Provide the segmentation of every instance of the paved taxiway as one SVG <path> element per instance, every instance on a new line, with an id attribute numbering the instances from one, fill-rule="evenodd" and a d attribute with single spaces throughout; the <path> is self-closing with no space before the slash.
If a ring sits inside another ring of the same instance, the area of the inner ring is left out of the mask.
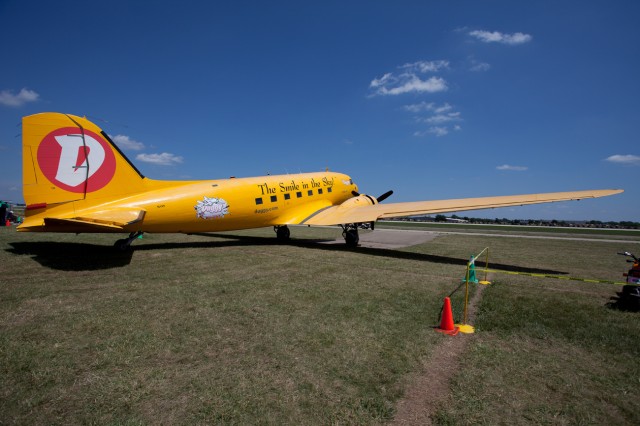
<path id="1" fill-rule="evenodd" d="M 549 235 L 534 235 L 512 234 L 448 231 L 418 230 L 394 229 L 377 229 L 374 231 L 360 231 L 360 246 L 362 247 L 394 249 L 425 243 L 432 240 L 440 235 L 454 235 L 477 236 L 511 238 L 540 239 L 559 240 L 603 242 L 629 244 L 640 243 L 638 239 L 613 239 L 565 236 Z M 344 243 L 344 239 L 340 238 L 334 241 L 328 242 L 328 244 L 340 243 Z"/>

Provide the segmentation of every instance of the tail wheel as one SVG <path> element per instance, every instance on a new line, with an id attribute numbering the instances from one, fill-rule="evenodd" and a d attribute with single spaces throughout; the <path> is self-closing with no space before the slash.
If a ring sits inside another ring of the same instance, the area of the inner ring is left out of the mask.
<path id="1" fill-rule="evenodd" d="M 114 249 L 115 248 L 120 251 L 126 251 L 131 249 L 131 243 L 136 239 L 142 235 L 143 233 L 142 231 L 139 231 L 135 232 L 131 232 L 128 238 L 122 239 L 117 240 L 114 245 Z"/>

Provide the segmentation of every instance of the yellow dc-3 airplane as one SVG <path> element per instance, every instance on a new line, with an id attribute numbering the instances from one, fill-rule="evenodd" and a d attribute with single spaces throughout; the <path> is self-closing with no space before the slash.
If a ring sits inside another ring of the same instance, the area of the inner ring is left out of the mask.
<path id="1" fill-rule="evenodd" d="M 329 171 L 325 172 L 198 181 L 159 181 L 144 177 L 118 148 L 105 132 L 85 118 L 61 113 L 42 113 L 23 117 L 23 192 L 26 205 L 25 219 L 17 231 L 88 233 L 129 233 L 129 237 L 116 241 L 115 247 L 124 250 L 129 248 L 133 240 L 143 233 L 189 233 L 223 231 L 274 226 L 278 240 L 288 240 L 290 235 L 289 225 L 341 225 L 347 246 L 357 246 L 359 241 L 358 228 L 371 227 L 379 219 L 396 217 L 502 207 L 601 197 L 619 193 L 623 190 L 598 190 L 381 204 L 393 191 L 375 197 L 361 193 L 349 175 Z"/>

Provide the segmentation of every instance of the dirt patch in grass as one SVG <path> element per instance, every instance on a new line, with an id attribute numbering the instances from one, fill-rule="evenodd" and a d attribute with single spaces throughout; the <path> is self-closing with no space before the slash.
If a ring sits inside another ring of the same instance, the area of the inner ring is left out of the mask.
<path id="1" fill-rule="evenodd" d="M 396 414 L 391 425 L 432 425 L 432 417 L 438 408 L 450 398 L 450 381 L 459 369 L 461 357 L 474 335 L 459 333 L 455 336 L 449 336 L 443 335 L 444 342 L 436 348 L 430 358 L 425 361 L 420 372 L 411 379 L 403 399 L 399 401 L 396 407 Z M 477 306 L 481 298 L 484 286 L 478 285 L 477 290 L 469 302 L 468 311 L 469 321 L 473 322 Z"/>

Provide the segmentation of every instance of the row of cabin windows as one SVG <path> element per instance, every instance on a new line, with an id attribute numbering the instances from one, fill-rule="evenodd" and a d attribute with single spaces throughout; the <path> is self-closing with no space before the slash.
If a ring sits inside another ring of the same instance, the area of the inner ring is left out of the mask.
<path id="1" fill-rule="evenodd" d="M 254 200 L 257 206 L 263 204 L 263 197 L 259 197 Z M 277 202 L 277 195 L 270 195 L 270 202 Z M 292 194 L 288 193 L 284 193 L 284 200 L 290 200 Z M 296 198 L 303 198 L 303 193 L 299 190 L 296 194 Z M 307 191 L 307 196 L 313 196 L 313 190 L 311 189 Z M 323 188 L 317 189 L 317 194 L 319 195 L 323 194 Z M 328 194 L 332 192 L 332 187 L 326 188 Z"/>

